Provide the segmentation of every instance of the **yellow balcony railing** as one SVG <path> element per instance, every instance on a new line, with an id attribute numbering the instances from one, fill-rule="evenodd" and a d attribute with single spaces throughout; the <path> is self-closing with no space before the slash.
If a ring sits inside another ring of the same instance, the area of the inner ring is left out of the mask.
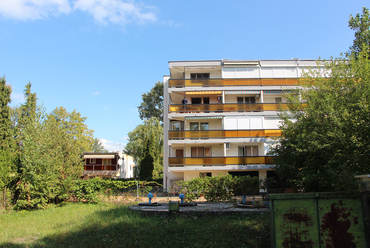
<path id="1" fill-rule="evenodd" d="M 294 78 L 274 78 L 276 79 L 270 78 L 264 78 L 262 79 L 169 79 L 169 87 L 177 87 L 200 86 L 235 86 L 256 85 L 260 86 L 269 85 L 298 85 L 298 79 Z"/>
<path id="2" fill-rule="evenodd" d="M 260 164 L 274 164 L 272 156 L 254 156 L 252 157 L 170 157 L 169 160 L 169 166 L 178 166 L 191 165 L 189 166 L 196 165 L 216 165 L 220 166 L 231 165 L 237 165 Z"/>
<path id="3" fill-rule="evenodd" d="M 250 104 L 230 103 L 224 104 L 187 104 L 184 110 L 183 104 L 173 104 L 169 105 L 169 112 L 216 112 L 214 111 L 223 112 L 246 111 L 274 111 L 282 109 L 287 111 L 288 107 L 286 103 L 260 103 Z"/>
<path id="4" fill-rule="evenodd" d="M 281 130 L 277 129 L 273 129 L 271 130 L 208 130 L 192 131 L 188 130 L 180 131 L 169 131 L 169 138 L 171 139 L 194 138 L 228 138 L 251 137 L 272 137 L 281 136 Z"/>

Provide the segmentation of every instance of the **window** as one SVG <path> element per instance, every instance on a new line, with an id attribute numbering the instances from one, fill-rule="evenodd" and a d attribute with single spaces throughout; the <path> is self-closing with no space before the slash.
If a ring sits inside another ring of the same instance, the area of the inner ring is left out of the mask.
<path id="1" fill-rule="evenodd" d="M 282 103 L 282 98 L 280 97 L 276 97 L 275 99 L 275 103 Z"/>
<path id="2" fill-rule="evenodd" d="M 174 121 L 170 123 L 172 124 L 172 130 L 175 131 L 180 131 L 184 130 L 184 122 L 178 121 Z"/>
<path id="3" fill-rule="evenodd" d="M 249 103 L 253 104 L 251 103 L 256 103 L 256 98 L 254 97 L 237 97 L 237 103 L 245 103 L 249 104 Z"/>
<path id="4" fill-rule="evenodd" d="M 258 156 L 258 146 L 239 146 L 238 149 L 238 155 L 241 156 Z"/>
<path id="5" fill-rule="evenodd" d="M 192 147 L 191 150 L 191 157 L 203 157 L 203 149 L 205 148 L 201 147 Z"/>
<path id="6" fill-rule="evenodd" d="M 199 177 L 212 177 L 212 173 L 210 172 L 200 172 L 199 175 Z"/>
<path id="7" fill-rule="evenodd" d="M 103 159 L 103 165 L 111 165 L 112 163 L 111 159 Z"/>
<path id="8" fill-rule="evenodd" d="M 202 98 L 191 98 L 191 104 L 202 104 Z"/>
<path id="9" fill-rule="evenodd" d="M 211 157 L 211 148 L 209 147 L 191 147 L 191 157 Z"/>
<path id="10" fill-rule="evenodd" d="M 176 157 L 184 157 L 183 152 L 183 150 L 176 150 Z"/>
<path id="11" fill-rule="evenodd" d="M 254 97 L 245 97 L 245 103 L 252 103 L 250 104 L 256 103 L 256 98 Z"/>
<path id="12" fill-rule="evenodd" d="M 202 97 L 198 97 L 196 98 L 191 98 L 191 104 L 210 104 L 210 99 L 209 97 L 205 97 L 201 98 Z"/>
<path id="13" fill-rule="evenodd" d="M 95 164 L 96 163 L 96 159 L 94 158 L 90 158 L 90 164 Z"/>
<path id="14" fill-rule="evenodd" d="M 205 130 L 209 130 L 209 123 L 204 123 L 194 122 L 190 122 L 190 130 L 192 131 Z"/>
<path id="15" fill-rule="evenodd" d="M 210 73 L 192 73 L 190 74 L 191 78 L 192 79 L 209 79 L 210 77 Z"/>
<path id="16" fill-rule="evenodd" d="M 255 177 L 259 177 L 259 172 L 257 171 L 229 171 L 228 173 L 232 175 L 233 177 L 238 176 L 246 176 Z"/>

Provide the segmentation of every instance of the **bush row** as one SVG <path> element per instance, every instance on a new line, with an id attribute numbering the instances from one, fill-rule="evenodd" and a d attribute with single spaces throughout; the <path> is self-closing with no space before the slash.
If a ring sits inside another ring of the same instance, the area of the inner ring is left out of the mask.
<path id="1" fill-rule="evenodd" d="M 187 201 L 193 201 L 197 199 L 202 196 L 208 201 L 228 201 L 232 200 L 232 196 L 237 195 L 241 195 L 246 194 L 251 195 L 255 195 L 259 193 L 259 190 L 262 184 L 258 177 L 242 176 L 234 177 L 229 174 L 225 176 L 221 175 L 214 177 L 203 177 L 195 178 L 189 181 L 181 181 L 181 191 L 185 196 Z"/>

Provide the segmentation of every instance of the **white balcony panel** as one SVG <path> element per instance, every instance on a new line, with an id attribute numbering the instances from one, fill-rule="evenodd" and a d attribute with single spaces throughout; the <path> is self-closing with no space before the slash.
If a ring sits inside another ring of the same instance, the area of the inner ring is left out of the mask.
<path id="1" fill-rule="evenodd" d="M 262 129 L 263 127 L 263 120 L 261 116 L 255 117 L 240 116 L 242 117 L 231 116 L 233 117 L 225 117 L 224 120 L 224 129 L 227 130 L 233 130 L 252 129 Z"/>
<path id="2" fill-rule="evenodd" d="M 273 68 L 273 74 L 274 78 L 286 78 L 286 73 L 285 75 L 286 68 L 282 68 L 276 67 L 278 68 Z"/>
<path id="3" fill-rule="evenodd" d="M 225 117 L 224 120 L 224 129 L 227 130 L 236 130 L 238 125 L 237 122 L 237 118 L 235 117 Z"/>
<path id="4" fill-rule="evenodd" d="M 235 68 L 235 77 L 238 78 L 247 78 L 248 74 L 247 68 Z"/>
<path id="5" fill-rule="evenodd" d="M 263 122 L 262 117 L 251 117 L 250 120 L 250 125 L 251 129 L 262 129 L 263 127 Z"/>
<path id="6" fill-rule="evenodd" d="M 250 78 L 260 78 L 260 72 L 259 67 L 255 68 L 247 68 L 247 77 Z"/>
<path id="7" fill-rule="evenodd" d="M 222 71 L 222 78 L 235 78 L 235 68 L 223 68 Z"/>
<path id="8" fill-rule="evenodd" d="M 267 67 L 269 68 L 261 68 L 261 77 L 264 78 L 272 78 L 274 77 L 273 72 L 273 68 L 271 67 L 272 68 Z"/>
<path id="9" fill-rule="evenodd" d="M 287 78 L 294 78 L 298 76 L 297 68 L 286 68 L 285 73 Z"/>
<path id="10" fill-rule="evenodd" d="M 247 117 L 239 117 L 241 118 L 237 118 L 237 129 L 250 129 L 250 119 L 249 117 L 245 118 Z"/>
<path id="11" fill-rule="evenodd" d="M 264 118 L 263 128 L 266 129 L 274 129 L 279 128 L 280 124 L 282 120 L 279 118 Z"/>

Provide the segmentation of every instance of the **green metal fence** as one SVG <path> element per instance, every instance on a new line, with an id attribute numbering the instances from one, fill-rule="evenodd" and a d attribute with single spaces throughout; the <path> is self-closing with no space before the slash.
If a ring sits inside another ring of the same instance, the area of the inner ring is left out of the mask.
<path id="1" fill-rule="evenodd" d="M 346 247 L 367 248 L 362 200 L 362 194 L 352 194 L 339 192 L 337 193 L 313 193 L 291 194 L 269 194 L 271 217 L 271 240 L 272 247 L 320 247 L 327 248 Z"/>

